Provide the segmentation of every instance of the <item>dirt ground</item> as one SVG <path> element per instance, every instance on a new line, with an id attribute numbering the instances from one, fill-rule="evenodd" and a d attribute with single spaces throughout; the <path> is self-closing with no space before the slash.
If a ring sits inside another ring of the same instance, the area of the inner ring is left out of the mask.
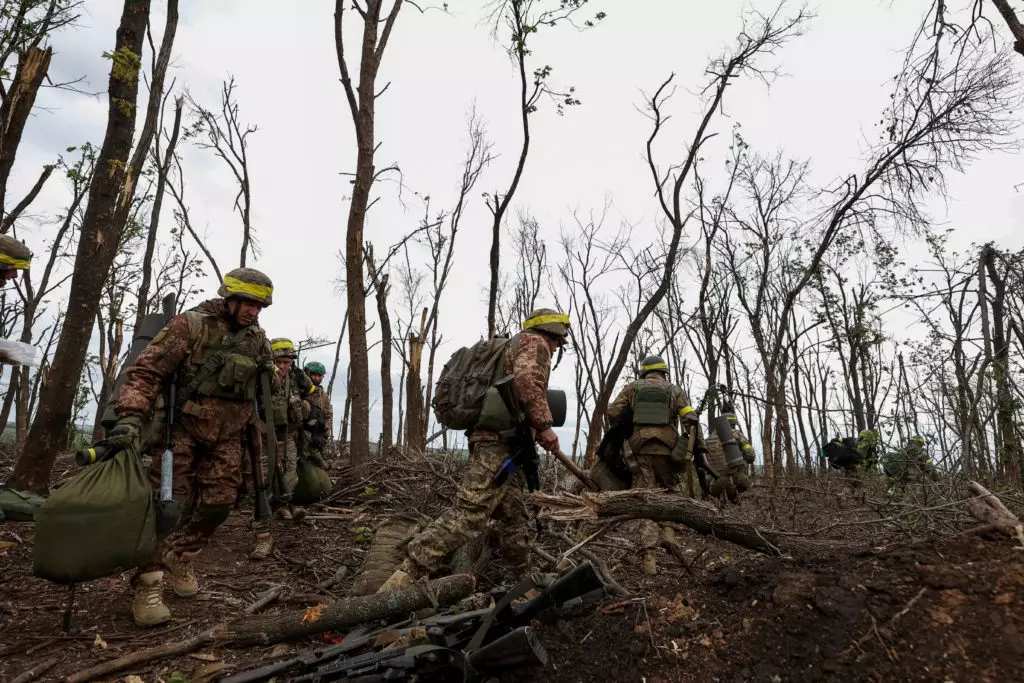
<path id="1" fill-rule="evenodd" d="M 1024 681 L 1024 550 L 1011 538 L 957 533 L 973 524 L 953 501 L 957 491 L 934 491 L 893 498 L 883 490 L 834 480 L 809 479 L 777 487 L 759 486 L 727 513 L 772 529 L 783 529 L 843 541 L 844 547 L 816 557 L 783 558 L 759 554 L 679 527 L 676 534 L 686 562 L 665 552 L 659 558 L 660 574 L 650 579 L 639 571 L 631 522 L 620 524 L 586 547 L 604 560 L 631 598 L 606 598 L 591 611 L 570 619 L 542 620 L 535 625 L 552 662 L 548 670 L 521 671 L 508 679 L 522 681 L 926 681 Z M 0 553 L 0 681 L 10 681 L 27 669 L 54 658 L 57 663 L 41 680 L 54 681 L 103 660 L 193 635 L 226 617 L 237 615 L 264 590 L 286 585 L 286 598 L 267 607 L 265 612 L 309 606 L 347 595 L 375 524 L 393 512 L 413 508 L 432 516 L 452 497 L 459 463 L 398 460 L 337 471 L 333 500 L 315 509 L 304 524 L 280 521 L 274 526 L 278 555 L 262 564 L 249 560 L 249 513 L 246 507 L 234 513 L 197 563 L 202 592 L 194 599 L 166 598 L 174 614 L 171 624 L 157 629 L 137 630 L 128 614 L 131 596 L 127 574 L 77 587 L 69 634 L 61 631 L 69 591 L 31 576 L 32 524 L 0 523 L 0 540 L 16 544 Z M 238 669 L 337 639 L 338 633 L 279 646 L 242 649 L 215 647 L 142 666 L 106 681 L 210 681 L 208 671 L 224 663 Z M 577 542 L 592 533 L 595 527 L 548 524 L 535 542 L 555 557 L 567 549 L 562 532 Z M 493 561 L 481 574 L 482 588 L 513 580 Z M 349 575 L 326 591 L 316 586 L 345 565 Z"/>

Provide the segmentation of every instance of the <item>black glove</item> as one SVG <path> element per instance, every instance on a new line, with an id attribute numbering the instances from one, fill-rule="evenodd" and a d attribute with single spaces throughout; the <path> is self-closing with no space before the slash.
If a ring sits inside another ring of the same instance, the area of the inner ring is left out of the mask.
<path id="1" fill-rule="evenodd" d="M 140 416 L 130 415 L 120 418 L 105 440 L 107 446 L 117 451 L 133 449 L 138 452 L 141 447 L 142 420 Z"/>

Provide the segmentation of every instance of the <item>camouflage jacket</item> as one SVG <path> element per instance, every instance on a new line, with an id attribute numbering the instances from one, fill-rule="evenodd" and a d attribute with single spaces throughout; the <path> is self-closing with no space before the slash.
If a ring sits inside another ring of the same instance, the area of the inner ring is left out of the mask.
<path id="1" fill-rule="evenodd" d="M 308 400 L 309 396 L 301 396 L 301 391 L 291 372 L 282 372 L 277 369 L 275 386 L 272 391 L 272 400 L 274 407 L 274 421 L 277 432 L 300 430 L 303 422 L 310 417 L 311 409 Z"/>
<path id="2" fill-rule="evenodd" d="M 201 304 L 191 311 L 174 316 L 149 344 L 125 374 L 125 382 L 118 396 L 117 413 L 121 417 L 129 415 L 146 416 L 153 410 L 166 384 L 174 375 L 195 373 L 207 350 L 202 341 L 211 337 L 207 325 L 221 336 L 221 341 L 234 335 L 237 331 L 227 314 L 224 299 L 212 299 Z M 208 417 L 225 417 L 224 411 L 252 417 L 252 403 L 220 399 L 203 399 L 199 401 L 188 401 L 183 412 Z M 237 348 L 237 352 L 250 358 L 260 367 L 272 367 L 272 356 L 269 341 L 264 331 L 255 324 L 252 331 Z M 190 317 L 194 322 L 197 318 L 203 325 L 190 324 Z"/>
<path id="3" fill-rule="evenodd" d="M 717 474 L 722 475 L 729 471 L 723 445 L 715 430 L 711 427 L 706 442 L 708 461 L 712 468 Z M 736 440 L 745 461 L 749 464 L 755 464 L 755 453 L 753 448 L 738 425 L 733 423 L 732 435 Z"/>
<path id="4" fill-rule="evenodd" d="M 641 383 L 653 387 L 667 387 L 669 392 L 670 424 L 663 426 L 643 426 L 636 428 L 629 440 L 630 449 L 635 454 L 669 454 L 677 439 L 681 421 L 688 427 L 696 421 L 696 416 L 683 389 L 670 383 L 662 374 L 656 372 L 629 383 L 609 406 L 607 412 L 609 422 L 616 422 L 627 408 L 635 408 L 635 400 L 637 389 Z M 695 446 L 703 446 L 703 434 L 697 423 Z"/>
<path id="5" fill-rule="evenodd" d="M 505 348 L 502 358 L 502 368 L 503 376 L 513 376 L 515 388 L 522 403 L 534 433 L 544 431 L 552 426 L 553 420 L 547 400 L 547 393 L 552 354 L 547 341 L 542 333 L 527 330 L 517 335 Z M 470 442 L 496 440 L 500 437 L 496 433 L 480 430 L 473 430 L 470 435 Z"/>
<path id="6" fill-rule="evenodd" d="M 312 407 L 317 408 L 322 412 L 326 435 L 328 439 L 333 439 L 333 408 L 330 400 L 323 386 L 317 386 L 314 391 L 306 400 Z"/>

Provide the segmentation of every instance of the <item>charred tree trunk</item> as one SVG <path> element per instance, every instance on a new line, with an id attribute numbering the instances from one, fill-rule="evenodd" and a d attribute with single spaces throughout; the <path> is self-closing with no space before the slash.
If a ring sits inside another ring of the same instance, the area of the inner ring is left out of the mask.
<path id="1" fill-rule="evenodd" d="M 23 132 L 40 86 L 48 71 L 52 54 L 52 48 L 41 49 L 32 45 L 20 58 L 10 89 L 0 109 L 0 211 L 6 212 L 6 188 Z"/>
<path id="2" fill-rule="evenodd" d="M 67 442 L 68 426 L 104 283 L 118 248 L 123 223 L 118 223 L 118 214 L 126 213 L 133 197 L 123 195 L 126 185 L 134 185 L 134 178 L 129 177 L 128 162 L 135 130 L 140 58 L 150 7 L 150 0 L 126 0 L 118 30 L 108 88 L 108 118 L 105 138 L 96 162 L 98 172 L 91 185 L 88 204 L 82 224 L 63 329 L 49 372 L 48 381 L 42 389 L 37 416 L 30 431 L 26 447 L 10 480 L 12 487 L 45 493 L 54 459 Z"/>
<path id="3" fill-rule="evenodd" d="M 405 448 L 411 452 L 422 452 L 425 447 L 425 415 L 421 382 L 422 353 L 423 349 L 427 309 L 423 309 L 420 328 L 418 333 L 410 332 L 408 340 L 409 344 L 409 365 L 407 377 L 406 395 L 407 407 L 405 419 Z"/>

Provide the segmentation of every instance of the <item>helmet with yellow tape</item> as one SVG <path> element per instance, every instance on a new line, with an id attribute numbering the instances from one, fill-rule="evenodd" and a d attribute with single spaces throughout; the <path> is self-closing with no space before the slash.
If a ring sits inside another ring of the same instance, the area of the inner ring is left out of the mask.
<path id="1" fill-rule="evenodd" d="M 256 269 L 248 268 L 239 268 L 230 271 L 226 274 L 217 295 L 226 299 L 236 298 L 254 301 L 269 307 L 272 303 L 273 284 L 269 277 Z"/>
<path id="2" fill-rule="evenodd" d="M 0 235 L 0 270 L 28 270 L 32 256 L 31 252 L 25 244 L 13 237 L 8 235 Z"/>
<path id="3" fill-rule="evenodd" d="M 659 372 L 667 375 L 668 371 L 668 367 L 667 364 L 661 356 L 651 355 L 644 358 L 640 366 L 640 376 L 642 377 L 652 372 Z"/>
<path id="4" fill-rule="evenodd" d="M 543 332 L 558 338 L 564 340 L 569 336 L 569 316 L 552 309 L 542 308 L 532 312 L 522 325 L 522 330 L 531 330 Z"/>
<path id="5" fill-rule="evenodd" d="M 298 355 L 293 342 L 286 338 L 275 338 L 270 340 L 273 358 L 279 358 L 284 357 L 296 359 Z"/>

